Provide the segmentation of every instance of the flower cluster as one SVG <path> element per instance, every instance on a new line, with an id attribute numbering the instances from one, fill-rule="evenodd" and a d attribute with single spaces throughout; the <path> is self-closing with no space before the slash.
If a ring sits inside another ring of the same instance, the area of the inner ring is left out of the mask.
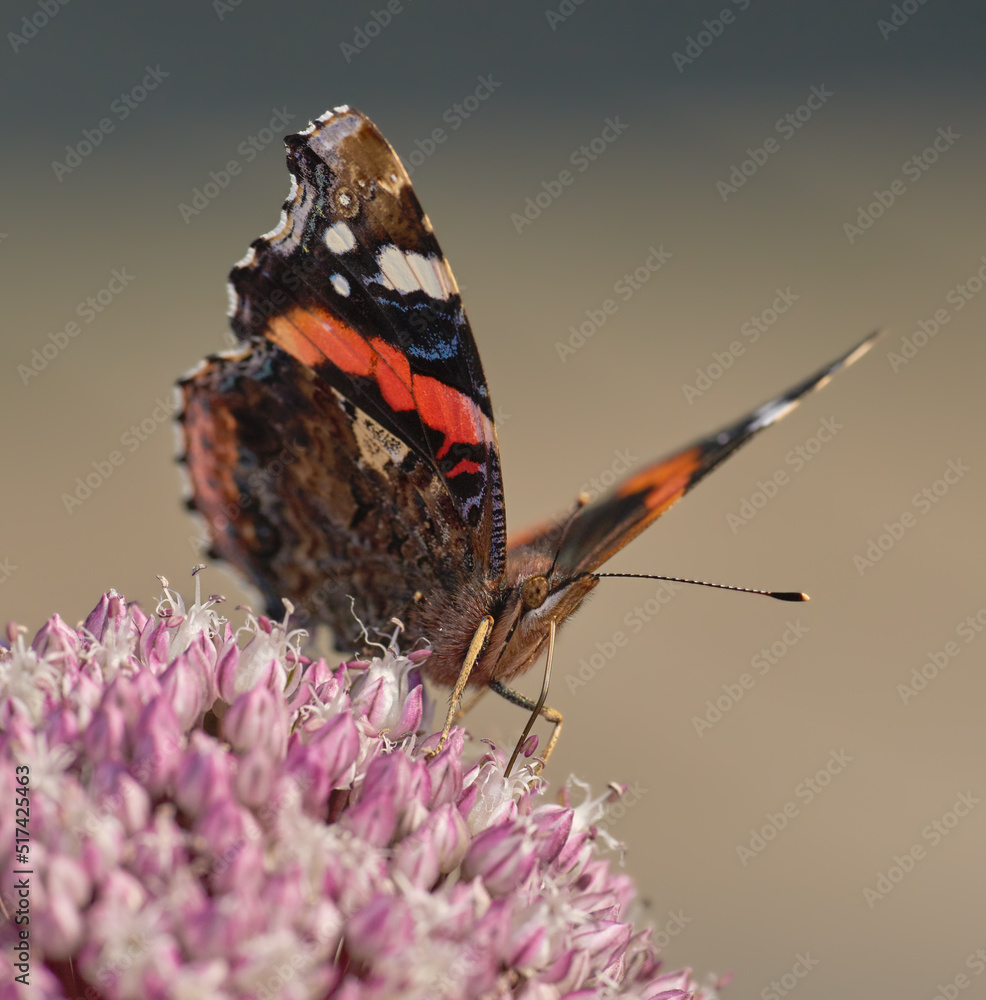
<path id="1" fill-rule="evenodd" d="M 153 616 L 109 592 L 77 630 L 54 615 L 28 644 L 15 627 L 0 652 L 0 896 L 10 915 L 14 869 L 30 869 L 29 977 L 17 963 L 18 926 L 11 920 L 0 925 L 0 983 L 19 981 L 17 997 L 164 1000 L 272 998 L 482 998 L 637 997 L 643 1000 L 714 999 L 714 988 L 696 986 L 688 970 L 664 974 L 648 933 L 625 921 L 633 884 L 595 850 L 605 796 L 573 806 L 541 801 L 543 783 L 530 765 L 505 778 L 501 754 L 492 749 L 475 762 L 463 763 L 464 731 L 456 728 L 442 753 L 428 756 L 437 738 L 418 735 L 426 703 L 418 666 L 428 651 L 400 655 L 394 642 L 375 659 L 330 666 L 302 655 L 298 631 L 251 614 L 238 634 L 199 593 L 189 608 L 164 580 L 164 594 Z M 17 840 L 14 826 L 15 773 L 29 773 L 29 837 Z"/>

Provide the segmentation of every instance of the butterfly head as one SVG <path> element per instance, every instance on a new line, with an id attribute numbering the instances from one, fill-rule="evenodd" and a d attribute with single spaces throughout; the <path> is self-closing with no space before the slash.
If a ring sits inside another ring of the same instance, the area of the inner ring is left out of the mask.
<path id="1" fill-rule="evenodd" d="M 510 553 L 504 578 L 493 598 L 490 610 L 494 623 L 489 643 L 477 666 L 476 682 L 483 683 L 493 679 L 506 682 L 528 669 L 544 648 L 552 619 L 558 627 L 573 614 L 588 594 L 600 582 L 594 575 L 562 576 L 555 571 L 550 558 L 541 553 Z"/>

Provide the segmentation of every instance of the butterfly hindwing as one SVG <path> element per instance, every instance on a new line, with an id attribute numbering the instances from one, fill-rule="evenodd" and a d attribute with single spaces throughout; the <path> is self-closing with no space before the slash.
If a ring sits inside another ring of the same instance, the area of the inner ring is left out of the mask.
<path id="1" fill-rule="evenodd" d="M 268 614 L 283 616 L 282 597 L 291 598 L 299 624 L 327 621 L 341 646 L 354 649 L 360 631 L 352 612 L 368 624 L 385 625 L 394 614 L 402 614 L 411 638 L 422 634 L 416 625 L 422 596 L 465 585 L 482 570 L 471 561 L 471 547 L 457 523 L 458 510 L 429 463 L 330 388 L 300 362 L 271 345 L 260 344 L 235 358 L 210 359 L 182 388 L 184 399 L 182 422 L 194 504 L 211 531 L 212 553 L 242 570 L 263 593 Z M 447 542 L 436 550 L 435 537 Z"/>
<path id="2" fill-rule="evenodd" d="M 868 351 L 878 336 L 878 331 L 816 373 L 741 419 L 628 477 L 603 496 L 577 509 L 561 530 L 555 525 L 550 530 L 556 552 L 554 571 L 560 579 L 595 570 L 647 527 L 719 464 L 758 433 L 793 410 L 805 395 L 824 386 L 837 371 L 851 364 Z M 528 533 L 522 544 L 536 547 L 538 538 Z"/>

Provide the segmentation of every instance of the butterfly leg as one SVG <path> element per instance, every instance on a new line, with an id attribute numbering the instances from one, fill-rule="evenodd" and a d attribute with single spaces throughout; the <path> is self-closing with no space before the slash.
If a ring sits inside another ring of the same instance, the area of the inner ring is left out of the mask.
<path id="1" fill-rule="evenodd" d="M 556 624 L 551 619 L 549 627 L 547 659 L 541 693 L 536 702 L 495 680 L 490 681 L 488 686 L 499 695 L 512 703 L 530 711 L 531 715 L 516 745 L 505 770 L 505 776 L 508 776 L 538 716 L 553 724 L 554 728 L 544 752 L 541 756 L 541 769 L 545 765 L 560 737 L 563 718 L 560 712 L 544 704 L 549 686 L 551 666 L 553 659 Z"/>
<path id="2" fill-rule="evenodd" d="M 444 747 L 452 727 L 459 713 L 463 693 L 472 670 L 482 651 L 493 625 L 493 618 L 487 615 L 481 621 L 469 645 L 457 680 L 449 700 L 449 706 L 444 726 L 436 747 L 427 753 L 427 757 L 433 757 L 440 753 Z"/>

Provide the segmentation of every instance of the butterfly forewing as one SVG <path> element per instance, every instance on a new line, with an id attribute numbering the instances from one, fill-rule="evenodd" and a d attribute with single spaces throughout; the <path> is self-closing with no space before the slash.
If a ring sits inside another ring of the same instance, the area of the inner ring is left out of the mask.
<path id="1" fill-rule="evenodd" d="M 412 631 L 437 594 L 461 587 L 487 589 L 502 575 L 505 550 L 502 487 L 492 411 L 480 360 L 454 279 L 399 160 L 371 121 L 342 107 L 286 141 L 293 186 L 277 228 L 255 241 L 230 276 L 234 297 L 232 324 L 242 343 L 234 352 L 212 358 L 183 381 L 185 455 L 195 508 L 205 516 L 216 553 L 244 570 L 262 590 L 273 613 L 286 596 L 314 618 L 328 620 L 346 645 L 355 628 L 348 595 L 357 596 L 357 613 L 374 626 L 401 616 Z"/>
<path id="2" fill-rule="evenodd" d="M 230 274 L 237 301 L 232 323 L 239 336 L 264 336 L 310 368 L 385 429 L 432 462 L 481 546 L 476 554 L 489 559 L 493 576 L 503 566 L 502 489 L 491 406 L 479 356 L 453 276 L 397 156 L 365 115 L 341 109 L 322 118 L 310 130 L 286 139 L 293 188 L 278 229 L 253 243 L 250 254 Z"/>

